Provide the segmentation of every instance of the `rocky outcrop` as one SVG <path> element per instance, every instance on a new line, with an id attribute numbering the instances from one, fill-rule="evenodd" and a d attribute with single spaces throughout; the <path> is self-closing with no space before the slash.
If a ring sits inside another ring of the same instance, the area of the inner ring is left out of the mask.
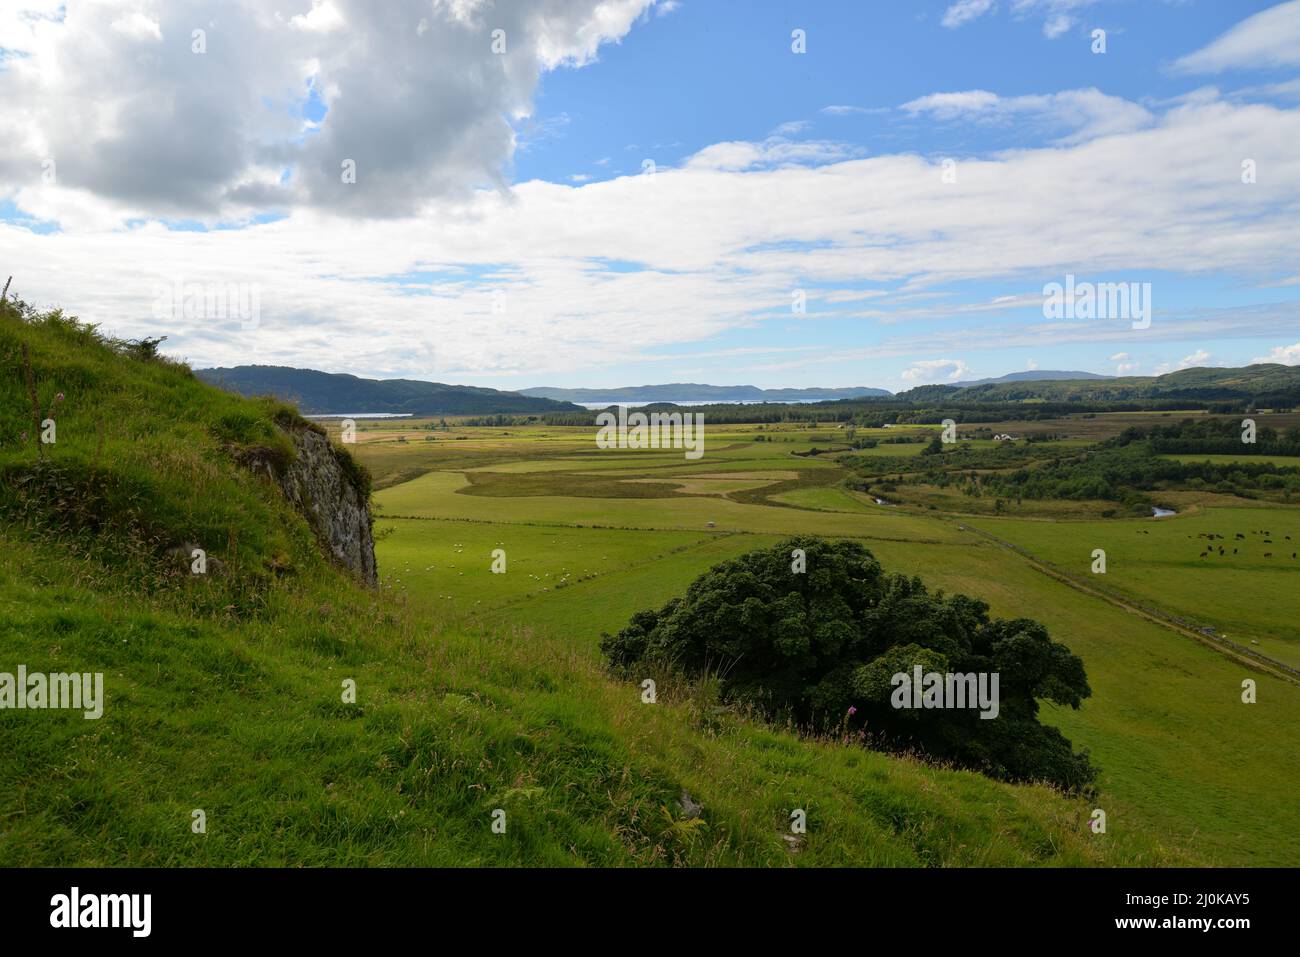
<path id="1" fill-rule="evenodd" d="M 283 428 L 293 442 L 296 454 L 293 460 L 271 471 L 288 501 L 304 515 L 322 544 L 335 559 L 368 585 L 378 583 L 371 516 L 368 505 L 368 489 L 353 464 L 332 446 L 327 436 L 307 425 L 291 425 Z"/>

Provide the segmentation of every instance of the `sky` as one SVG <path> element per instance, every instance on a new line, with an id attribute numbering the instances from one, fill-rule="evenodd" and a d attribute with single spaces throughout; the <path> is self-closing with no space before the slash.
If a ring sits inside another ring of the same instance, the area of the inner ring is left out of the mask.
<path id="1" fill-rule="evenodd" d="M 684 381 L 776 387 L 869 386 L 895 390 L 1038 369 L 1149 376 L 1183 368 L 1300 360 L 1300 0 L 819 0 L 386 0 L 7 0 L 0 8 L 0 273 L 26 302 L 68 311 L 120 337 L 167 336 L 163 350 L 198 367 L 261 363 L 514 389 L 536 386 L 605 387 Z M 1077 290 L 1104 283 L 1150 308 L 1146 315 L 1045 307 L 1054 283 Z"/>

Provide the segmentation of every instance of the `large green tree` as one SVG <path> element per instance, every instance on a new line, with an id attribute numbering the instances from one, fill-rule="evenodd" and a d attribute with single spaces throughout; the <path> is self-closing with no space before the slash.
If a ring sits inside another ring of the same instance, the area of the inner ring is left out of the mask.
<path id="1" fill-rule="evenodd" d="M 1007 780 L 1045 780 L 1072 791 L 1090 787 L 1096 773 L 1085 752 L 1077 755 L 1061 732 L 1038 722 L 1039 698 L 1075 708 L 1090 694 L 1082 662 L 1035 621 L 991 619 L 984 601 L 931 591 L 917 578 L 884 571 L 868 549 L 857 543 L 800 536 L 715 566 L 660 609 L 637 613 L 620 633 L 603 637 L 602 649 L 612 664 L 635 678 L 638 666 L 670 667 L 690 676 L 720 674 L 725 697 L 754 705 L 774 719 L 791 719 L 815 731 L 840 727 L 846 722 L 878 746 L 916 751 Z M 899 708 L 898 674 L 912 675 L 919 664 L 923 672 L 998 675 L 997 717 L 982 718 L 978 708 Z"/>

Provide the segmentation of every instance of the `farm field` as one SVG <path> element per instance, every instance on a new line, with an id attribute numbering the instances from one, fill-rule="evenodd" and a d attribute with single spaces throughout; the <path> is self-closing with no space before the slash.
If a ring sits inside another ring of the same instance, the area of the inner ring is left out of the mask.
<path id="1" fill-rule="evenodd" d="M 1232 639 L 1291 666 L 1300 668 L 1300 561 L 1300 525 L 1300 509 L 1221 508 L 1217 506 L 1167 518 L 1096 522 L 1045 522 L 975 518 L 971 524 L 1023 548 L 1035 556 L 1081 578 L 1096 578 L 1103 585 L 1203 624 Z M 1096 547 L 1106 551 L 1106 575 L 1091 574 L 1092 552 Z"/>
<path id="2" fill-rule="evenodd" d="M 1277 729 L 1300 727 L 1300 686 L 1246 667 L 1170 628 L 1056 580 L 979 531 L 1011 541 L 1052 565 L 1086 574 L 1092 547 L 1106 547 L 1111 562 L 1107 584 L 1138 601 L 1205 621 L 1233 635 L 1256 635 L 1259 651 L 1296 663 L 1296 568 L 1267 562 L 1254 544 L 1238 566 L 1197 557 L 1211 529 L 1228 536 L 1257 527 L 1300 540 L 1300 511 L 1280 508 L 1199 509 L 1175 519 L 1070 521 L 954 517 L 939 511 L 883 507 L 839 485 L 849 474 L 828 458 L 800 457 L 811 445 L 753 441 L 754 432 L 731 430 L 696 463 L 657 451 L 594 450 L 574 435 L 530 437 L 521 430 L 491 439 L 493 464 L 478 464 L 473 440 L 444 443 L 466 450 L 463 470 L 440 448 L 434 469 L 377 492 L 380 570 L 395 592 L 502 635 L 544 637 L 592 668 L 600 669 L 599 636 L 620 629 L 634 612 L 661 605 L 713 564 L 794 534 L 860 538 L 887 568 L 918 575 L 932 586 L 983 598 L 1000 617 L 1034 617 L 1083 659 L 1093 692 L 1079 711 L 1044 704 L 1043 720 L 1057 726 L 1102 769 L 1099 800 L 1116 830 L 1129 828 L 1223 864 L 1300 864 L 1300 809 L 1292 797 L 1300 788 L 1300 762 Z M 1259 703 L 1247 706 L 1239 699 L 1243 676 L 1258 681 Z M 503 576 L 490 572 L 492 548 L 505 548 L 510 566 Z M 386 446 L 363 443 L 360 458 L 389 454 Z M 485 478 L 492 494 L 474 494 Z"/>

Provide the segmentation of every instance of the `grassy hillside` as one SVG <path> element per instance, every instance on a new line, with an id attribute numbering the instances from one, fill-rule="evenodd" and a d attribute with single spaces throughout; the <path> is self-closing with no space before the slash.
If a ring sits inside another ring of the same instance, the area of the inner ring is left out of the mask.
<path id="1" fill-rule="evenodd" d="M 1130 377 L 1041 381 L 996 382 L 971 386 L 951 395 L 951 399 L 958 402 L 999 402 L 1037 400 L 1052 402 L 1069 401 L 1092 403 L 1168 400 L 1186 400 L 1206 402 L 1238 400 L 1256 400 L 1264 407 L 1277 404 L 1291 405 L 1300 400 L 1300 367 L 1263 363 L 1240 368 L 1193 368 L 1152 377 Z M 899 398 L 922 398 L 915 391 L 901 394 Z"/>
<path id="2" fill-rule="evenodd" d="M 296 404 L 306 414 L 338 414 L 381 413 L 415 415 L 479 415 L 574 412 L 581 409 L 572 403 L 486 388 L 405 379 L 375 380 L 349 375 L 278 366 L 250 365 L 197 370 L 196 375 L 205 381 L 248 397 L 271 396 Z"/>
<path id="3" fill-rule="evenodd" d="M 1130 826 L 1095 836 L 1085 826 L 1092 806 L 1041 787 L 1014 787 L 829 740 L 812 742 L 713 710 L 705 688 L 661 686 L 659 704 L 642 705 L 638 688 L 610 680 L 597 658 L 550 631 L 463 621 L 426 589 L 406 597 L 397 582 L 367 590 L 323 558 L 304 520 L 285 505 L 273 483 L 237 463 L 249 453 L 290 455 L 275 426 L 294 415 L 281 405 L 238 398 L 202 384 L 187 369 L 152 358 L 149 344 L 112 343 L 59 314 L 22 320 L 8 307 L 0 321 L 0 671 L 103 671 L 106 703 L 99 721 L 64 711 L 0 710 L 0 865 L 299 864 L 615 864 L 1112 865 L 1198 862 L 1199 856 Z M 618 560 L 635 561 L 718 539 L 652 532 L 655 540 Z M 192 577 L 171 550 L 197 541 L 221 564 L 217 573 Z M 808 811 L 809 833 L 792 848 L 783 838 L 793 808 Z M 676 800 L 684 787 L 704 808 L 698 821 L 685 820 Z M 57 441 L 38 447 L 39 421 L 52 406 Z M 492 811 L 506 811 L 506 834 L 491 833 Z M 356 704 L 341 700 L 344 679 L 356 681 Z M 488 575 L 487 563 L 467 561 L 466 574 Z M 196 810 L 206 814 L 206 834 L 190 828 Z"/>

